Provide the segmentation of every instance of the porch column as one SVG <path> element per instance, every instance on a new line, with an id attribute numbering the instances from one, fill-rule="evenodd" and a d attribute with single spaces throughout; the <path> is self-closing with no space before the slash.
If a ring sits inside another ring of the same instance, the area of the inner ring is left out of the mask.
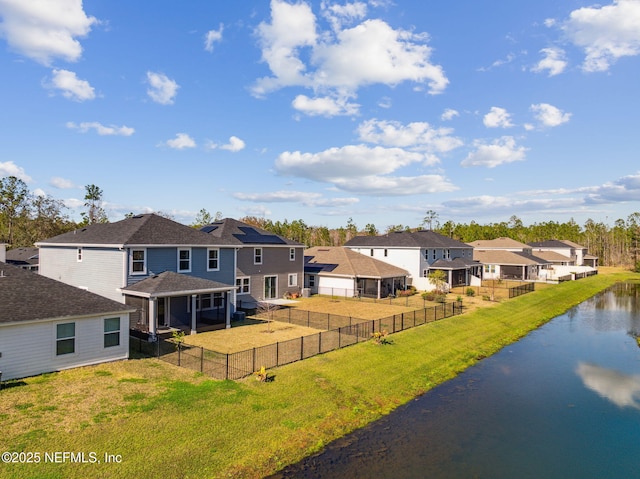
<path id="1" fill-rule="evenodd" d="M 155 340 L 157 328 L 156 327 L 156 320 L 157 302 L 157 298 L 149 298 L 148 313 L 148 326 L 149 331 L 150 339 Z"/>
<path id="2" fill-rule="evenodd" d="M 382 280 L 380 279 L 378 279 L 377 284 L 377 299 L 381 299 L 381 284 Z"/>
<path id="3" fill-rule="evenodd" d="M 169 328 L 171 327 L 171 297 L 166 297 L 165 300 L 165 315 L 166 323 Z"/>
<path id="4" fill-rule="evenodd" d="M 195 294 L 191 296 L 191 334 L 195 334 L 197 333 L 196 328 L 196 304 L 197 294 L 196 296 Z"/>
<path id="5" fill-rule="evenodd" d="M 231 295 L 229 291 L 228 291 L 224 293 L 225 301 L 225 311 L 226 329 L 230 329 L 231 327 Z"/>

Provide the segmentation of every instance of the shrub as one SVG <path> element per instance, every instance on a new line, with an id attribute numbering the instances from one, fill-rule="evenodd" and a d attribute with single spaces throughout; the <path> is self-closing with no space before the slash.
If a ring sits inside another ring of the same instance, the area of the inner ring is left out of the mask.
<path id="1" fill-rule="evenodd" d="M 466 296 L 471 297 L 475 296 L 475 290 L 471 287 L 467 287 L 465 291 Z"/>
<path id="2" fill-rule="evenodd" d="M 434 301 L 438 303 L 445 303 L 446 301 L 446 294 L 436 294 L 434 298 Z"/>
<path id="3" fill-rule="evenodd" d="M 391 344 L 391 340 L 387 339 L 388 334 L 389 334 L 387 330 L 383 330 L 376 332 L 372 333 L 372 338 L 375 344 L 382 345 L 387 344 Z"/>
<path id="4" fill-rule="evenodd" d="M 430 301 L 434 301 L 436 294 L 436 293 L 432 291 L 427 291 L 429 292 L 425 292 L 421 295 L 424 300 Z"/>

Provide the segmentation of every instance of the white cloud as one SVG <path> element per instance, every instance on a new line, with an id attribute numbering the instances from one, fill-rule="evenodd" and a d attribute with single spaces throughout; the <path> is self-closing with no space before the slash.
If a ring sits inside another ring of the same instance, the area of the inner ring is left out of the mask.
<path id="1" fill-rule="evenodd" d="M 371 143 L 394 147 L 409 148 L 413 150 L 430 152 L 435 154 L 448 152 L 463 145 L 462 140 L 452 136 L 453 130 L 449 128 L 434 128 L 427 122 L 414 122 L 404 125 L 398 122 L 373 119 L 363 122 L 358 128 L 358 133 L 361 140 Z"/>
<path id="2" fill-rule="evenodd" d="M 424 161 L 424 154 L 411 152 L 398 148 L 369 147 L 364 145 L 348 145 L 340 148 L 334 147 L 318 153 L 284 152 L 279 155 L 275 163 L 275 168 L 281 175 L 302 177 L 318 181 L 335 182 L 341 181 L 346 178 L 353 179 L 364 176 L 388 174 L 404 166 L 414 163 Z"/>
<path id="3" fill-rule="evenodd" d="M 205 36 L 205 50 L 209 52 L 213 52 L 213 43 L 222 41 L 222 36 L 224 27 L 221 23 L 218 30 L 209 30 Z"/>
<path id="4" fill-rule="evenodd" d="M 392 105 L 392 100 L 390 97 L 384 96 L 386 97 L 383 97 L 379 100 L 378 105 L 379 107 L 387 109 L 391 107 Z"/>
<path id="5" fill-rule="evenodd" d="M 343 25 L 352 23 L 365 17 L 367 13 L 367 4 L 363 2 L 344 3 L 344 5 L 334 4 L 329 4 L 322 2 L 321 7 L 323 16 L 325 16 L 332 25 L 335 32 L 341 29 Z"/>
<path id="6" fill-rule="evenodd" d="M 177 93 L 179 86 L 174 80 L 168 78 L 165 74 L 147 71 L 147 79 L 149 86 L 147 93 L 154 102 L 165 105 L 169 105 L 174 103 L 174 99 Z"/>
<path id="7" fill-rule="evenodd" d="M 82 7 L 82 0 L 0 0 L 0 16 L 4 20 L 0 24 L 0 36 L 4 37 L 12 49 L 46 66 L 50 66 L 54 59 L 61 59 L 65 61 L 77 61 L 82 53 L 82 47 L 77 38 L 86 36 L 97 19 L 86 15 Z"/>
<path id="8" fill-rule="evenodd" d="M 587 72 L 607 71 L 618 59 L 627 56 L 635 56 L 640 54 L 640 2 L 636 0 L 614 0 L 611 5 L 585 7 L 572 11 L 568 19 L 563 23 L 561 28 L 573 44 L 584 49 L 585 57 L 582 67 Z"/>
<path id="9" fill-rule="evenodd" d="M 323 198 L 320 193 L 310 192 L 281 190 L 281 191 L 262 193 L 236 193 L 232 195 L 236 198 L 245 201 L 269 203 L 300 203 L 307 206 L 328 207 L 351 205 L 360 202 L 358 198 L 351 197 L 345 198 Z"/>
<path id="10" fill-rule="evenodd" d="M 544 55 L 544 58 L 539 61 L 532 69 L 532 71 L 540 73 L 548 70 L 548 75 L 549 77 L 557 75 L 563 72 L 567 66 L 567 62 L 565 59 L 565 51 L 559 48 L 551 47 L 540 50 L 540 53 Z"/>
<path id="11" fill-rule="evenodd" d="M 353 103 L 349 103 L 347 98 L 340 98 L 322 97 L 310 98 L 305 95 L 299 95 L 293 100 L 292 105 L 295 109 L 304 113 L 310 116 L 323 116 L 330 117 L 340 115 L 352 115 L 357 114 L 360 105 Z"/>
<path id="12" fill-rule="evenodd" d="M 82 80 L 77 77 L 75 72 L 61 69 L 55 69 L 52 71 L 53 77 L 49 83 L 45 84 L 46 88 L 60 90 L 63 96 L 68 99 L 80 102 L 88 100 L 92 100 L 96 97 L 94 89 L 87 80 Z"/>
<path id="13" fill-rule="evenodd" d="M 76 188 L 76 187 L 72 181 L 70 180 L 59 177 L 52 177 L 49 183 L 52 186 L 59 189 L 69 189 Z"/>
<path id="14" fill-rule="evenodd" d="M 105 136 L 131 136 L 135 131 L 135 129 L 127 126 L 114 126 L 116 125 L 105 126 L 97 122 L 84 122 L 77 124 L 73 122 L 67 122 L 67 128 L 77 130 L 82 133 L 85 133 L 91 130 L 95 130 L 98 135 Z"/>
<path id="15" fill-rule="evenodd" d="M 484 125 L 489 128 L 505 128 L 512 127 L 511 116 L 506 109 L 498 107 L 491 107 L 490 112 L 485 115 L 483 119 Z"/>
<path id="16" fill-rule="evenodd" d="M 403 177 L 381 176 L 366 176 L 346 179 L 345 178 L 334 181 L 335 185 L 341 190 L 372 196 L 400 196 L 422 194 L 430 194 L 455 191 L 459 189 L 446 178 L 440 175 L 420 175 L 422 176 Z"/>
<path id="17" fill-rule="evenodd" d="M 516 145 L 515 139 L 510 136 L 504 136 L 489 144 L 479 141 L 474 142 L 475 150 L 469 153 L 468 155 L 461 163 L 462 167 L 479 166 L 483 166 L 491 168 L 507 163 L 524 160 L 525 156 L 526 148 Z"/>
<path id="18" fill-rule="evenodd" d="M 569 121 L 572 113 L 566 113 L 554 106 L 546 103 L 532 104 L 530 109 L 534 114 L 535 118 L 545 127 L 553 127 L 558 126 Z"/>
<path id="19" fill-rule="evenodd" d="M 261 96 L 280 88 L 296 86 L 312 89 L 325 103 L 316 102 L 304 96 L 300 96 L 293 102 L 301 111 L 311 114 L 356 114 L 356 109 L 334 108 L 338 105 L 349 105 L 348 100 L 355 97 L 358 89 L 369 84 L 385 84 L 391 86 L 407 81 L 428 85 L 431 94 L 442 93 L 448 83 L 441 66 L 430 63 L 431 48 L 426 45 L 427 35 L 403 30 L 395 30 L 382 20 L 368 19 L 351 28 L 342 29 L 343 22 L 360 20 L 366 12 L 365 4 L 354 3 L 341 6 L 329 6 L 323 3 L 324 13 L 330 15 L 334 31 L 318 32 L 316 17 L 307 3 L 289 4 L 281 0 L 272 0 L 271 5 L 271 23 L 262 22 L 256 30 L 261 45 L 263 61 L 268 64 L 272 75 L 258 79 L 253 88 L 254 95 Z M 328 97 L 334 102 L 326 102 Z"/>
<path id="20" fill-rule="evenodd" d="M 18 166 L 12 161 L 5 162 L 0 162 L 0 177 L 14 176 L 19 179 L 20 179 L 26 183 L 30 183 L 33 179 L 28 175 L 26 174 L 23 168 Z"/>
<path id="21" fill-rule="evenodd" d="M 239 138 L 235 136 L 231 136 L 229 139 L 229 143 L 228 143 L 219 147 L 222 149 L 227 150 L 232 152 L 236 152 L 240 151 L 245 148 L 245 142 Z"/>
<path id="22" fill-rule="evenodd" d="M 617 203 L 629 201 L 640 201 L 640 171 L 638 173 L 626 176 L 612 182 L 608 182 L 600 186 L 593 188 L 590 193 L 586 198 L 587 203 Z"/>
<path id="23" fill-rule="evenodd" d="M 177 133 L 176 138 L 167 140 L 165 144 L 171 148 L 180 150 L 188 148 L 193 148 L 197 146 L 195 140 L 185 133 Z"/>
<path id="24" fill-rule="evenodd" d="M 442 113 L 441 118 L 441 120 L 446 121 L 451 120 L 454 118 L 459 116 L 459 112 L 457 110 L 453 109 L 447 109 Z"/>

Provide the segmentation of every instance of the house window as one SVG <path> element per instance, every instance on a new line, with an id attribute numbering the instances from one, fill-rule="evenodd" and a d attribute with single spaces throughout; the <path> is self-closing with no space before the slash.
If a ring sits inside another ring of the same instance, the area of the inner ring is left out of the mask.
<path id="1" fill-rule="evenodd" d="M 254 248 L 254 264 L 262 264 L 262 254 L 263 256 L 262 248 Z"/>
<path id="2" fill-rule="evenodd" d="M 445 249 L 444 252 L 444 258 L 448 260 L 449 259 L 451 258 L 450 254 L 450 250 L 449 249 Z"/>
<path id="3" fill-rule="evenodd" d="M 178 249 L 178 272 L 191 272 L 191 249 Z"/>
<path id="4" fill-rule="evenodd" d="M 485 264 L 484 267 L 484 272 L 487 273 L 495 273 L 495 265 L 491 265 Z"/>
<path id="5" fill-rule="evenodd" d="M 213 305 L 215 308 L 219 308 L 223 306 L 223 293 L 219 292 L 215 293 L 213 293 Z"/>
<path id="6" fill-rule="evenodd" d="M 196 306 L 197 310 L 206 310 L 211 309 L 212 305 L 212 299 L 211 294 L 202 294 L 204 295 L 199 295 L 196 300 Z"/>
<path id="7" fill-rule="evenodd" d="M 130 265 L 130 274 L 146 274 L 146 249 L 135 249 L 131 250 Z"/>
<path id="8" fill-rule="evenodd" d="M 435 260 L 436 258 L 436 249 L 432 250 L 432 260 Z"/>
<path id="9" fill-rule="evenodd" d="M 290 287 L 294 287 L 298 285 L 298 277 L 297 273 L 293 273 L 288 275 L 288 286 Z"/>
<path id="10" fill-rule="evenodd" d="M 386 249 L 384 249 L 384 257 L 387 257 L 388 255 L 388 250 Z"/>
<path id="11" fill-rule="evenodd" d="M 422 276 L 426 278 L 427 276 L 428 278 L 428 271 L 429 270 L 425 269 L 424 268 Z"/>
<path id="12" fill-rule="evenodd" d="M 315 287 L 315 275 L 310 275 L 309 278 L 309 287 L 311 288 Z"/>
<path id="13" fill-rule="evenodd" d="M 56 355 L 58 356 L 66 354 L 70 354 L 75 352 L 75 322 L 69 323 L 56 324 Z"/>
<path id="14" fill-rule="evenodd" d="M 78 262 L 82 262 L 83 249 L 80 247 L 78 248 L 77 249 L 77 260 Z"/>
<path id="15" fill-rule="evenodd" d="M 250 278 L 248 277 L 237 277 L 236 280 L 237 294 L 250 294 Z"/>
<path id="16" fill-rule="evenodd" d="M 291 261 L 295 261 L 295 248 L 290 248 L 289 253 L 289 260 Z"/>
<path id="17" fill-rule="evenodd" d="M 374 256 L 374 249 L 370 249 L 370 256 Z"/>
<path id="18" fill-rule="evenodd" d="M 104 348 L 112 347 L 120 345 L 120 318 L 108 318 L 104 320 Z"/>
<path id="19" fill-rule="evenodd" d="M 207 270 L 210 271 L 215 271 L 219 270 L 219 250 L 217 249 L 208 249 L 208 257 Z"/>

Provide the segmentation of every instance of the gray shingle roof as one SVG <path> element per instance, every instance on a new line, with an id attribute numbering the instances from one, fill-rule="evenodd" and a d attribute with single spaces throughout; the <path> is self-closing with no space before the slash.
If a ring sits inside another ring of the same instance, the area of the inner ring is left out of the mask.
<path id="1" fill-rule="evenodd" d="M 153 296 L 160 296 L 172 294 L 180 294 L 184 295 L 226 290 L 235 289 L 235 286 L 192 276 L 168 271 L 150 277 L 122 289 L 125 294 L 128 292 L 134 295 Z"/>
<path id="2" fill-rule="evenodd" d="M 398 247 L 421 248 L 461 248 L 470 249 L 471 247 L 464 243 L 429 230 L 419 230 L 421 231 L 409 232 L 405 231 L 389 233 L 384 235 L 376 236 L 357 236 L 346 242 L 345 246 L 352 247 Z"/>
<path id="3" fill-rule="evenodd" d="M 202 227 L 201 230 L 212 236 L 236 245 L 255 245 L 257 244 L 269 246 L 278 245 L 303 246 L 300 242 L 293 241 L 258 227 L 230 218 L 224 219 Z"/>
<path id="4" fill-rule="evenodd" d="M 0 263 L 0 323 L 7 323 L 48 319 L 110 314 L 117 314 L 133 310 L 128 306 L 95 294 L 11 265 Z"/>
<path id="5" fill-rule="evenodd" d="M 232 243 L 219 238 L 212 242 L 212 237 L 201 231 L 155 214 L 142 214 L 113 223 L 95 224 L 66 233 L 41 241 L 38 245 L 72 244 L 77 245 L 173 245 L 232 245 Z"/>
<path id="6" fill-rule="evenodd" d="M 39 261 L 38 256 L 39 251 L 38 248 L 32 247 L 20 247 L 6 251 L 6 259 L 7 263 L 14 264 L 38 264 Z"/>

